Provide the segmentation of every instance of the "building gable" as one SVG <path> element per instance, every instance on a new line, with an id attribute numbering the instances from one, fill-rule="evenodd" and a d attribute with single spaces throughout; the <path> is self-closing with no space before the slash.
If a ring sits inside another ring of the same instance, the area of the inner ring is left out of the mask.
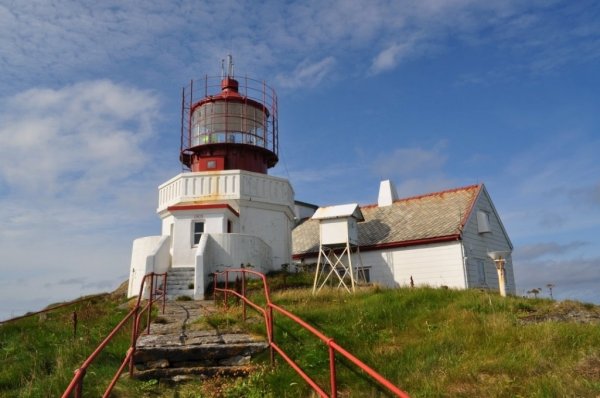
<path id="1" fill-rule="evenodd" d="M 493 260 L 489 257 L 488 252 L 501 251 L 511 252 L 513 247 L 496 209 L 486 189 L 483 185 L 465 222 L 461 236 L 466 264 L 467 281 L 468 287 L 498 288 L 498 280 L 496 268 Z M 506 258 L 506 288 L 509 293 L 515 293 L 516 289 L 511 255 Z"/>

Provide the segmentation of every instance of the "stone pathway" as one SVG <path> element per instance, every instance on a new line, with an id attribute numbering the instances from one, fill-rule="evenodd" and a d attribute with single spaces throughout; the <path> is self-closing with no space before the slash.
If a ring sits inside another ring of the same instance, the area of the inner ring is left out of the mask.
<path id="1" fill-rule="evenodd" d="M 136 369 L 135 376 L 141 379 L 169 379 L 177 381 L 193 378 L 202 378 L 218 375 L 239 375 L 248 373 L 251 357 L 265 350 L 269 345 L 264 340 L 245 333 L 223 332 L 214 329 L 200 330 L 193 323 L 200 317 L 216 311 L 212 301 L 168 301 L 165 308 L 165 314 L 159 314 L 151 326 L 151 334 L 139 336 L 134 359 Z"/>

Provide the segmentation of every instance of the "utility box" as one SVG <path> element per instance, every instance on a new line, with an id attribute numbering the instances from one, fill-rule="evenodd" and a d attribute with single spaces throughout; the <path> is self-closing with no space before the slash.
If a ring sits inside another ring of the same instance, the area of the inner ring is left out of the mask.
<path id="1" fill-rule="evenodd" d="M 323 207 L 319 207 L 311 219 L 319 220 L 320 238 L 320 244 L 326 246 L 345 245 L 349 243 L 352 245 L 358 245 L 358 222 L 365 221 L 358 204 L 346 204 L 343 205 Z"/>

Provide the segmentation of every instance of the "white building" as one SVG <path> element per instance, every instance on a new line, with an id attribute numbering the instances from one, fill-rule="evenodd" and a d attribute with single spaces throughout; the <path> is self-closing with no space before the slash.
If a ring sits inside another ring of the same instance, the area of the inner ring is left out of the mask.
<path id="1" fill-rule="evenodd" d="M 489 252 L 511 252 L 513 247 L 499 216 L 484 185 L 475 185 L 398 200 L 393 184 L 384 181 L 381 185 L 377 204 L 360 207 L 365 221 L 358 224 L 359 248 L 364 273 L 370 281 L 389 286 L 408 286 L 413 281 L 415 285 L 446 286 L 453 288 L 481 288 L 498 289 L 498 276 L 494 262 L 489 256 Z M 306 219 L 293 230 L 293 259 L 309 264 L 316 263 L 319 250 L 319 220 Z M 512 260 L 509 253 L 506 259 L 506 291 L 512 294 L 516 292 Z M 352 259 L 354 264 L 358 263 L 357 259 Z"/>
<path id="2" fill-rule="evenodd" d="M 274 91 L 261 82 L 245 78 L 242 88 L 233 76 L 231 59 L 226 77 L 216 81 L 212 78 L 203 79 L 195 87 L 193 82 L 183 95 L 181 150 L 180 159 L 186 170 L 159 186 L 158 214 L 162 220 L 162 235 L 136 239 L 133 244 L 129 283 L 129 297 L 137 294 L 143 276 L 151 272 L 169 274 L 168 292 L 173 296 L 186 294 L 198 299 L 204 298 L 206 288 L 211 282 L 210 274 L 217 270 L 250 265 L 259 271 L 268 272 L 291 262 L 291 233 L 295 220 L 294 192 L 288 180 L 267 175 L 267 170 L 278 162 L 277 98 Z M 207 95 L 216 89 L 221 89 L 215 94 Z"/>

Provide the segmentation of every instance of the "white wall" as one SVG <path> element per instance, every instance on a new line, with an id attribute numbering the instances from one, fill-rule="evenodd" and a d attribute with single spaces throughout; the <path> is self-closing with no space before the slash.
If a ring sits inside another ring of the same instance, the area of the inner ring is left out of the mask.
<path id="1" fill-rule="evenodd" d="M 306 218 L 312 217 L 316 210 L 315 206 L 308 204 L 306 204 L 295 202 L 294 207 L 294 212 L 296 220 L 297 221 L 299 221 Z"/>
<path id="2" fill-rule="evenodd" d="M 411 275 L 415 285 L 446 286 L 453 288 L 467 288 L 464 276 L 464 269 L 463 265 L 461 243 L 458 241 L 452 242 L 423 245 L 411 248 L 401 248 L 395 249 L 392 253 L 392 259 L 394 267 L 394 280 L 401 285 L 409 285 Z"/>
<path id="3" fill-rule="evenodd" d="M 132 250 L 132 257 L 130 267 L 130 272 L 128 290 L 128 297 L 132 297 L 138 295 L 143 278 L 146 274 L 153 272 L 158 273 L 166 273 L 170 265 L 170 255 L 169 251 L 170 243 L 170 236 L 149 236 L 134 240 Z M 145 297 L 148 293 L 145 289 L 144 295 Z"/>
<path id="4" fill-rule="evenodd" d="M 252 201 L 241 201 L 240 206 L 240 233 L 259 237 L 264 242 L 271 247 L 272 252 L 271 269 L 276 270 L 281 269 L 281 265 L 286 263 L 291 264 L 291 233 L 294 223 L 292 207 L 286 207 L 259 203 Z"/>
<path id="5" fill-rule="evenodd" d="M 271 269 L 271 247 L 259 238 L 255 236 L 242 234 L 221 234 L 205 233 L 202 236 L 195 254 L 195 291 L 194 295 L 196 299 L 204 299 L 205 291 L 205 287 L 212 281 L 209 276 L 212 272 L 225 270 L 228 268 L 240 268 L 242 264 L 251 264 L 253 270 L 265 273 Z M 231 278 L 236 278 L 233 274 Z"/>
<path id="6" fill-rule="evenodd" d="M 256 236 L 271 247 L 272 256 L 269 262 L 271 269 L 280 269 L 281 265 L 291 262 L 291 230 L 294 225 L 294 191 L 287 180 L 262 174 L 236 170 L 228 171 L 188 173 L 178 175 L 159 187 L 159 206 L 158 211 L 163 220 L 162 225 L 163 234 L 170 234 L 172 223 L 173 239 L 172 255 L 174 267 L 186 267 L 195 265 L 196 247 L 192 247 L 192 220 L 205 221 L 204 229 L 206 233 L 227 233 L 227 220 L 232 221 L 232 232 Z M 239 213 L 239 218 L 225 209 L 205 209 L 168 211 L 169 206 L 186 203 L 200 204 L 226 204 Z"/>
<path id="7" fill-rule="evenodd" d="M 460 242 L 448 242 L 402 248 L 396 248 L 377 251 L 362 252 L 362 262 L 364 267 L 370 267 L 371 281 L 388 286 L 409 286 L 411 275 L 415 285 L 446 286 L 453 288 L 465 288 Z"/>
<path id="8" fill-rule="evenodd" d="M 190 210 L 178 211 L 173 215 L 166 217 L 163 221 L 163 233 L 169 234 L 171 230 L 171 224 L 173 224 L 173 241 L 172 254 L 173 258 L 172 262 L 174 267 L 192 267 L 195 263 L 195 258 L 196 246 L 193 245 L 193 222 L 204 222 L 204 233 L 223 233 L 227 231 L 227 220 L 237 218 L 227 210 L 213 209 L 205 209 L 203 210 Z"/>
<path id="9" fill-rule="evenodd" d="M 369 269 L 371 282 L 393 287 L 410 285 L 410 279 L 412 275 L 415 285 L 446 286 L 453 288 L 466 288 L 462 261 L 461 242 L 440 243 L 402 248 L 396 248 L 361 252 L 362 266 Z M 354 267 L 360 267 L 359 259 L 353 254 L 352 261 Z M 315 257 L 304 261 L 308 263 L 317 262 Z"/>

